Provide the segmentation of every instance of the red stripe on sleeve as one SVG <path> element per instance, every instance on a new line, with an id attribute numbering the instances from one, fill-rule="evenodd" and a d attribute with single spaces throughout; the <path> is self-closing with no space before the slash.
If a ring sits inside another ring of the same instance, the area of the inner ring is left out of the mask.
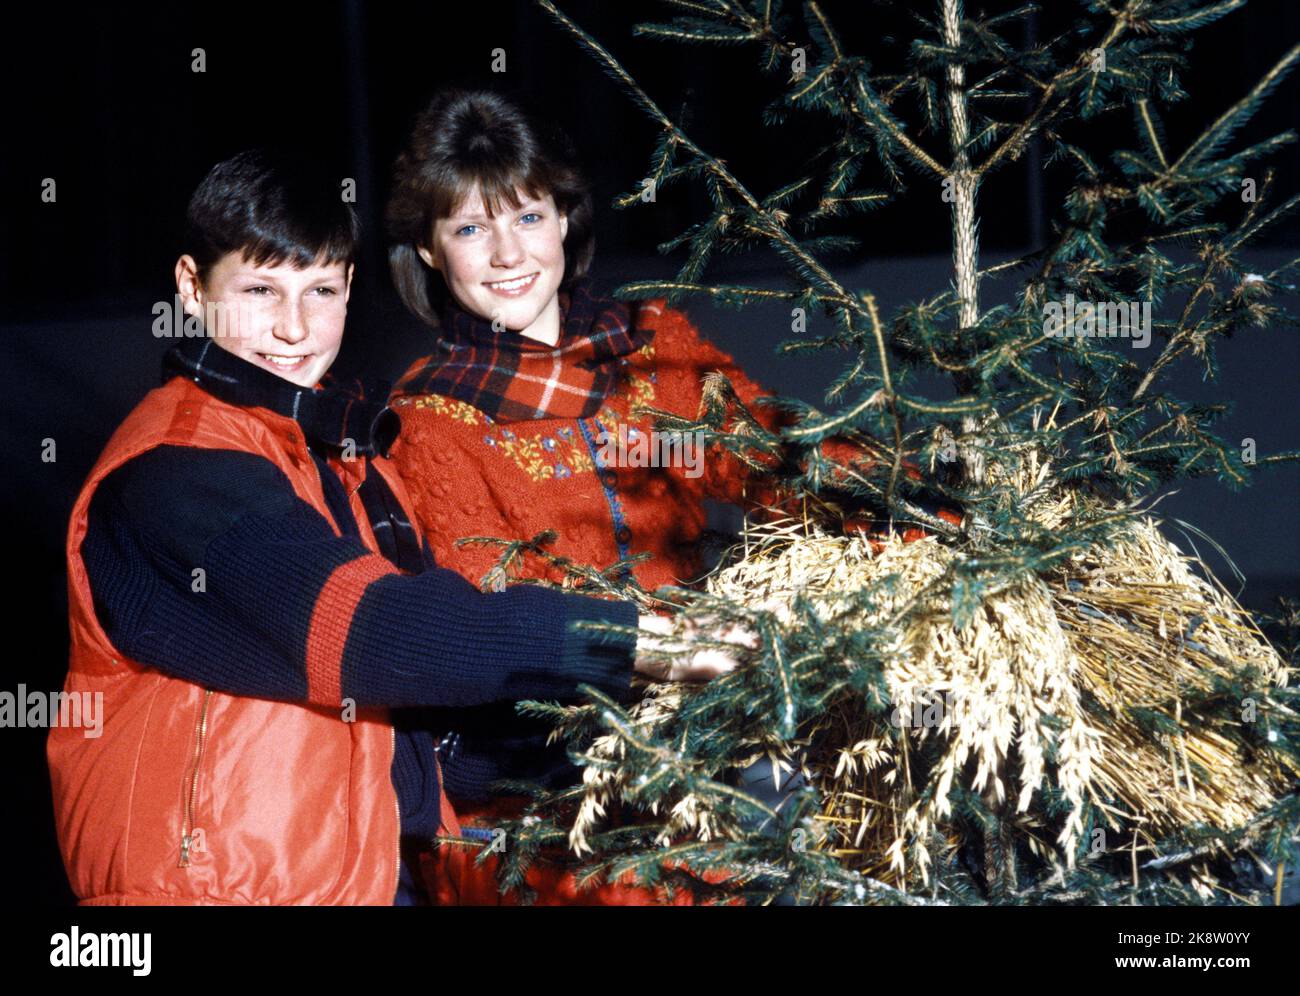
<path id="1" fill-rule="evenodd" d="M 372 554 L 357 558 L 336 568 L 322 588 L 314 606 L 307 639 L 306 670 L 309 702 L 337 707 L 341 702 L 341 670 L 344 651 L 356 608 L 369 585 L 379 578 L 400 573 L 381 556 Z"/>

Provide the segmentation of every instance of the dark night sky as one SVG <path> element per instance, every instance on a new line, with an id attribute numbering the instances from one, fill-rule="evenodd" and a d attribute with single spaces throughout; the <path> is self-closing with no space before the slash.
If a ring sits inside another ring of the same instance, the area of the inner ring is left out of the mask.
<path id="1" fill-rule="evenodd" d="M 9 94 L 2 186 L 9 194 L 0 253 L 0 300 L 23 317 L 58 317 L 82 305 L 110 306 L 127 289 L 155 294 L 177 253 L 177 224 L 190 191 L 213 162 L 247 146 L 277 141 L 317 150 L 356 179 L 374 254 L 389 165 L 411 117 L 432 90 L 450 80 L 513 87 L 529 93 L 572 134 L 594 177 L 598 206 L 635 185 L 648 163 L 653 127 L 544 12 L 524 0 L 481 0 L 473 5 L 370 3 L 226 3 L 214 9 L 203 5 L 95 5 L 64 17 L 45 11 L 55 30 L 5 30 L 0 68 Z M 762 104 L 776 92 L 774 82 L 758 76 L 753 49 L 678 46 L 632 36 L 631 27 L 666 10 L 661 4 L 572 0 L 562 7 L 608 46 L 670 114 L 685 110 L 690 133 L 738 169 L 752 190 L 766 192 L 793 178 L 820 135 L 813 128 L 775 133 L 762 127 Z M 1171 141 L 1225 107 L 1300 35 L 1300 4 L 1255 1 L 1209 30 L 1184 85 L 1194 96 L 1168 119 Z M 857 230 L 874 254 L 909 255 L 948 251 L 947 207 L 936 198 L 909 198 L 907 203 L 867 217 Z M 898 41 L 912 30 L 906 4 L 825 0 L 848 50 L 863 52 L 882 68 L 897 66 Z M 698 215 L 691 191 L 666 196 L 653 211 L 600 213 L 599 243 L 603 251 L 643 255 Z M 992 179 L 983 189 L 982 246 L 994 250 L 1026 244 L 1036 206 L 1027 195 L 1028 158 Z M 1295 85 L 1287 87 L 1241 138 L 1246 141 L 1279 131 L 1298 120 Z M 1075 3 L 1050 0 L 1036 22 L 1038 38 L 1051 36 Z M 47 176 L 59 182 L 57 204 L 39 203 L 39 184 Z M 492 49 L 506 50 L 507 73 L 489 72 Z M 1300 151 L 1277 161 L 1284 174 L 1300 174 Z M 207 72 L 191 72 L 192 49 L 206 51 Z"/>

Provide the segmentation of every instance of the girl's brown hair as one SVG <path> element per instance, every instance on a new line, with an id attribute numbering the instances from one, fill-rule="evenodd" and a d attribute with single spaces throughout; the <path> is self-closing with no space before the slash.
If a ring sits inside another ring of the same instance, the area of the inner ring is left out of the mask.
<path id="1" fill-rule="evenodd" d="M 449 293 L 441 275 L 423 262 L 417 249 L 430 246 L 435 219 L 449 217 L 464 198 L 479 186 L 488 212 L 494 216 L 504 203 L 514 210 L 521 206 L 516 189 L 534 198 L 552 194 L 558 210 L 567 216 L 568 226 L 564 242 L 565 272 L 563 287 L 587 273 L 594 249 L 593 212 L 589 185 L 568 139 L 559 129 L 540 121 L 519 103 L 492 91 L 455 89 L 438 92 L 416 119 L 407 145 L 395 163 L 392 191 L 386 212 L 390 270 L 399 296 L 413 313 L 433 327 Z"/>

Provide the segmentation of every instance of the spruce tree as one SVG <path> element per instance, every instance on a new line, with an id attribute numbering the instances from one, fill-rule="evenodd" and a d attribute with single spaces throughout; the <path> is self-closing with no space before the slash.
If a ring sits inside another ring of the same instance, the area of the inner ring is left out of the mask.
<path id="1" fill-rule="evenodd" d="M 1179 85 L 1195 38 L 1246 0 L 1078 0 L 1069 29 L 1030 45 L 1020 30 L 1033 5 L 974 15 L 958 0 L 917 5 L 914 38 L 859 54 L 849 53 L 822 6 L 765 0 L 664 0 L 668 20 L 638 25 L 636 34 L 670 46 L 745 46 L 782 95 L 762 112 L 773 137 L 796 119 L 826 136 L 800 175 L 766 193 L 745 186 L 743 164 L 725 162 L 658 105 L 603 46 L 549 0 L 538 2 L 659 129 L 645 181 L 632 184 L 616 207 L 637 211 L 647 190 L 694 184 L 708 194 L 709 213 L 661 248 L 685 255 L 675 279 L 624 284 L 621 298 L 701 299 L 737 309 L 781 299 L 794 315 L 819 316 L 830 331 L 781 343 L 781 353 L 833 348 L 847 358 L 820 407 L 789 398 L 765 399 L 787 416 L 788 428 L 768 433 L 719 378 L 708 381 L 697 417 L 656 411 L 660 428 L 704 432 L 718 453 L 776 474 L 801 501 L 806 521 L 770 527 L 736 556 L 771 566 L 793 545 L 879 565 L 836 526 L 846 511 L 930 531 L 925 561 L 891 541 L 881 555 L 897 566 L 825 598 L 797 595 L 781 607 L 728 590 L 640 592 L 616 566 L 566 565 L 577 588 L 681 605 L 686 620 L 743 621 L 761 637 L 748 665 L 705 686 L 657 686 L 634 708 L 590 692 L 584 705 L 526 704 L 526 711 L 552 719 L 584 773 L 581 786 L 534 796 L 526 816 L 511 825 L 501 884 L 520 888 L 528 864 L 563 849 L 587 877 L 633 875 L 708 898 L 811 903 L 1221 903 L 1273 901 L 1300 825 L 1295 691 L 1284 682 L 1295 661 L 1296 607 L 1286 606 L 1284 637 L 1272 648 L 1212 579 L 1182 581 L 1177 598 L 1206 598 L 1204 613 L 1167 619 L 1159 604 L 1089 580 L 1146 557 L 1183 579 L 1158 531 L 1157 495 L 1180 480 L 1209 475 L 1236 489 L 1300 452 L 1252 453 L 1215 434 L 1226 405 L 1189 402 L 1169 390 L 1176 365 L 1196 364 L 1212 378 L 1221 342 L 1296 327 L 1275 296 L 1293 289 L 1298 259 L 1267 273 L 1249 272 L 1242 249 L 1300 205 L 1300 195 L 1278 194 L 1268 158 L 1297 137 L 1289 130 L 1242 149 L 1233 139 L 1300 59 L 1296 46 L 1191 141 L 1170 142 L 1161 113 L 1188 96 Z M 1051 613 L 1069 636 L 1073 672 L 1012 714 L 979 718 L 986 728 L 1008 724 L 1012 742 L 953 753 L 959 720 L 922 730 L 898 713 L 929 708 L 923 689 L 903 703 L 888 673 L 915 634 L 946 626 L 956 648 L 1011 606 Z M 950 206 L 951 286 L 883 315 L 871 289 L 845 285 L 834 267 L 857 247 L 836 222 L 898 199 L 937 197 Z M 1051 238 L 1022 257 L 981 270 L 978 239 L 982 182 L 1018 161 L 1035 142 L 1069 191 L 1051 215 Z M 1128 746 L 1133 758 L 1169 758 L 1174 776 L 1164 799 L 1077 763 L 1089 736 Z M 783 289 L 711 280 L 718 255 L 773 251 L 787 271 Z M 808 776 L 775 807 L 737 786 L 734 772 L 761 756 Z M 1269 870 L 1253 891 L 1215 886 L 1242 854 Z M 833 801 L 826 786 L 855 774 L 890 798 Z M 1082 646 L 1097 667 L 1129 667 L 1111 686 L 1088 686 L 1076 668 Z M 829 437 L 852 440 L 875 461 L 834 464 L 818 448 Z M 524 555 L 552 558 L 544 536 L 508 545 L 494 584 Z M 994 274 L 1017 281 L 1013 303 L 982 306 L 980 282 Z M 1149 306 L 1150 350 L 1131 348 L 1143 320 L 1123 324 L 1115 303 Z M 921 371 L 945 377 L 952 391 L 933 398 L 911 388 Z M 1224 785 L 1245 785 L 1268 803 L 1248 812 Z M 867 844 L 875 834 L 897 838 L 886 863 Z M 1193 744 L 1214 744 L 1231 763 L 1219 771 Z M 934 566 L 921 588 L 907 588 L 906 572 Z M 1169 661 L 1186 670 L 1168 682 L 1157 674 Z M 937 507 L 960 511 L 960 526 L 934 513 Z"/>

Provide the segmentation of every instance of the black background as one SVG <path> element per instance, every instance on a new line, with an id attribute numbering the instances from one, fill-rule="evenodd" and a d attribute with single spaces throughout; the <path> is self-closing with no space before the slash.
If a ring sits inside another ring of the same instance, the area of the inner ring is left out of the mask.
<path id="1" fill-rule="evenodd" d="M 6 15 L 0 57 L 6 111 L 0 169 L 4 203 L 0 258 L 0 349 L 6 453 L 3 502 L 10 543 L 4 613 L 11 645 L 3 688 L 58 688 L 66 665 L 65 528 L 75 492 L 114 426 L 156 381 L 164 342 L 150 335 L 153 302 L 170 299 L 184 204 L 212 163 L 246 147 L 275 141 L 312 149 L 355 179 L 367 237 L 350 311 L 342 369 L 390 377 L 423 349 L 427 333 L 401 310 L 386 276 L 379 222 L 391 162 L 412 116 L 435 88 L 455 81 L 526 91 L 572 135 L 593 177 L 598 213 L 596 274 L 604 286 L 674 271 L 654 248 L 704 213 L 703 193 L 691 187 L 662 192 L 655 205 L 615 212 L 610 198 L 640 186 L 656 130 L 542 11 L 522 0 L 478 0 L 474 3 L 267 3 L 45 5 Z M 661 4 L 570 0 L 559 5 L 611 49 L 659 103 L 760 195 L 794 178 L 819 137 L 815 127 L 775 132 L 762 126 L 761 110 L 778 85 L 758 75 L 754 50 L 682 47 L 632 36 L 633 24 L 666 15 Z M 1249 578 L 1242 601 L 1266 608 L 1275 593 L 1298 594 L 1297 470 L 1288 467 L 1236 495 L 1210 481 L 1190 484 L 1162 506 L 1214 535 Z M 1194 97 L 1166 117 L 1175 148 L 1238 98 L 1300 35 L 1300 4 L 1256 1 L 1199 35 L 1183 85 Z M 950 280 L 948 208 L 937 195 L 913 196 L 845 227 L 864 240 L 863 252 L 835 266 L 852 287 L 875 291 L 886 309 L 938 291 Z M 1245 333 L 1222 350 L 1222 382 L 1208 385 L 1189 369 L 1177 385 L 1188 396 L 1237 402 L 1224 438 L 1255 437 L 1262 453 L 1299 446 L 1296 330 L 1276 328 Z M 53 836 L 42 731 L 3 730 L 12 862 L 2 888 L 14 899 L 46 905 L 70 902 Z M 722 312 L 691 303 L 696 324 L 773 390 L 817 402 L 843 357 L 777 361 L 772 350 L 790 331 L 780 309 Z M 980 191 L 982 264 L 1041 245 L 1059 203 L 1060 183 L 1031 155 L 992 178 Z M 826 0 L 846 46 L 887 67 L 913 28 L 905 4 Z M 1300 123 L 1294 80 L 1283 87 L 1237 140 L 1240 147 Z M 1295 255 L 1293 227 L 1273 231 L 1250 257 L 1261 271 Z M 1027 29 L 1047 38 L 1078 8 L 1073 2 L 1049 0 Z M 1275 159 L 1284 196 L 1296 192 L 1300 155 L 1294 147 Z M 772 262 L 754 256 L 734 263 L 756 281 L 780 280 Z M 41 203 L 41 183 L 56 179 L 57 202 Z M 57 440 L 57 462 L 39 459 L 45 438 Z M 204 48 L 207 72 L 191 72 L 192 49 Z M 496 48 L 506 50 L 506 74 L 489 71 Z M 989 282 L 981 304 L 994 304 L 1007 289 Z M 1200 546 L 1228 582 L 1228 570 Z M 932 3 L 910 5 L 929 17 Z"/>

